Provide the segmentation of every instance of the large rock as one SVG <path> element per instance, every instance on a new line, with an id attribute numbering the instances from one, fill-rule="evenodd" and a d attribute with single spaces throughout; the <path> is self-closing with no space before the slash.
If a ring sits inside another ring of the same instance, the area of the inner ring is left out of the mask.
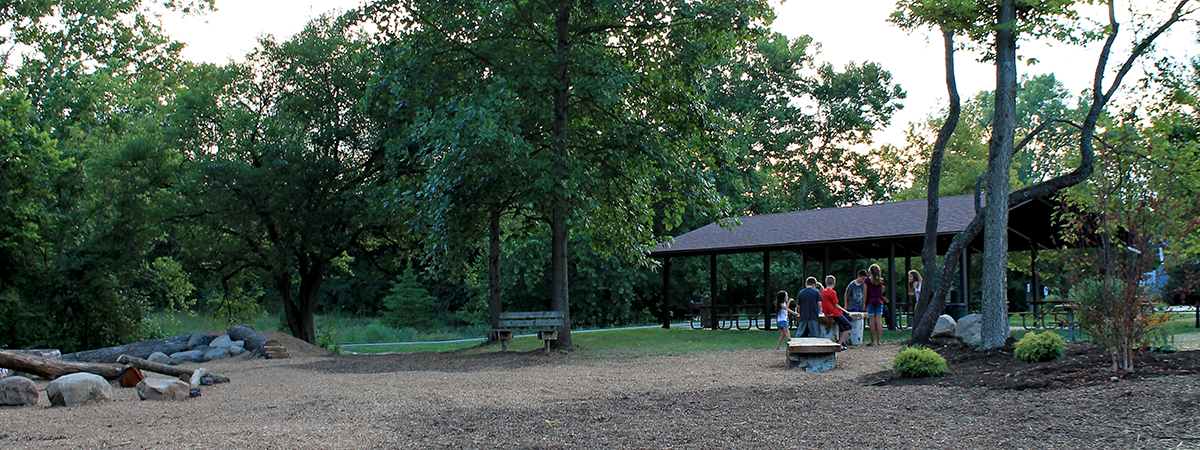
<path id="1" fill-rule="evenodd" d="M 939 317 L 932 333 L 932 337 L 948 337 L 954 335 L 957 324 L 953 317 L 947 314 L 944 314 Z"/>
<path id="2" fill-rule="evenodd" d="M 155 352 L 148 357 L 147 360 L 154 363 L 166 365 L 170 364 L 171 357 L 161 352 Z"/>
<path id="3" fill-rule="evenodd" d="M 226 348 L 232 345 L 232 339 L 226 334 L 217 337 L 208 344 L 210 347 L 217 348 Z"/>
<path id="4" fill-rule="evenodd" d="M 792 354 L 788 356 L 789 368 L 795 367 L 803 369 L 808 372 L 818 372 L 831 370 L 836 367 L 836 353 L 830 353 L 828 354 Z"/>
<path id="5" fill-rule="evenodd" d="M 240 345 L 235 345 L 228 348 L 232 356 L 237 356 L 245 352 L 244 347 Z M 243 341 L 233 341 L 236 343 L 240 343 Z"/>
<path id="6" fill-rule="evenodd" d="M 17 406 L 36 405 L 38 401 L 38 390 L 36 384 L 28 378 L 17 376 L 0 379 L 0 405 L 5 406 Z"/>
<path id="7" fill-rule="evenodd" d="M 963 317 L 957 321 L 956 329 L 953 335 L 958 338 L 965 344 L 972 347 L 977 347 L 982 344 L 981 333 L 981 316 L 978 314 L 972 314 Z"/>
<path id="8" fill-rule="evenodd" d="M 170 357 L 170 365 L 177 365 L 188 362 L 204 362 L 204 352 L 200 350 L 191 350 L 187 351 L 174 353 Z"/>
<path id="9" fill-rule="evenodd" d="M 223 347 L 218 347 L 212 349 L 205 353 L 204 358 L 207 362 L 208 361 L 226 358 L 231 356 L 231 352 L 229 348 Z"/>
<path id="10" fill-rule="evenodd" d="M 213 334 L 201 332 L 197 332 L 192 334 L 188 342 L 187 347 L 189 350 L 193 350 L 200 346 L 208 345 L 218 337 Z"/>
<path id="11" fill-rule="evenodd" d="M 89 373 L 74 373 L 59 378 L 49 383 L 46 389 L 51 405 L 58 406 L 71 406 L 94 401 L 106 401 L 112 399 L 112 389 L 110 383 L 101 376 Z"/>
<path id="12" fill-rule="evenodd" d="M 154 379 L 153 378 L 143 380 L 137 384 L 136 389 L 140 400 L 173 401 L 180 401 L 188 399 L 191 386 L 189 384 L 177 379 Z"/>

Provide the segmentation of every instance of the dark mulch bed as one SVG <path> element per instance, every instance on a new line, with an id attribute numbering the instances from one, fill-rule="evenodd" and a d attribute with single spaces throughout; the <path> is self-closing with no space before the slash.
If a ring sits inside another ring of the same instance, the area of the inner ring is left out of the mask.
<path id="1" fill-rule="evenodd" d="M 1068 389 L 1083 386 L 1173 375 L 1200 373 L 1200 351 L 1188 351 L 1168 354 L 1145 352 L 1135 357 L 1134 373 L 1112 370 L 1112 361 L 1105 349 L 1090 343 L 1068 343 L 1064 357 L 1053 361 L 1038 363 L 1023 363 L 1013 357 L 1014 342 L 1011 338 L 1005 347 L 986 351 L 978 351 L 957 342 L 929 346 L 947 359 L 948 373 L 941 377 L 918 379 L 902 377 L 892 369 L 861 376 L 859 382 L 865 385 L 888 385 L 895 386 L 930 385 L 964 387 L 982 387 L 1001 390 L 1046 389 Z"/>

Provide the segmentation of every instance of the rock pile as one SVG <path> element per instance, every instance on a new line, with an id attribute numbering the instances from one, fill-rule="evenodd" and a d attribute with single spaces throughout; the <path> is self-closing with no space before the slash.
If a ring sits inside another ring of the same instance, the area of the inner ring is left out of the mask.
<path id="1" fill-rule="evenodd" d="M 932 337 L 937 338 L 956 338 L 965 344 L 972 347 L 977 347 L 982 344 L 981 333 L 981 316 L 978 314 L 972 314 L 963 317 L 956 322 L 950 315 L 940 315 L 933 331 Z"/>
<path id="2" fill-rule="evenodd" d="M 195 362 L 200 363 L 239 355 L 245 352 L 244 341 L 234 341 L 227 335 L 218 336 L 206 333 L 194 333 L 188 343 L 188 350 L 178 352 L 168 355 L 158 352 L 150 355 L 147 359 L 152 362 L 163 364 L 177 365 L 187 362 Z"/>

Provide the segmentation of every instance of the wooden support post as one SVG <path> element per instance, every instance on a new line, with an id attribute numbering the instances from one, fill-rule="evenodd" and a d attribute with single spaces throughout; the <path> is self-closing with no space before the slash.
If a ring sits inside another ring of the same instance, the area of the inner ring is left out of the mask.
<path id="1" fill-rule="evenodd" d="M 887 323 L 888 330 L 896 330 L 895 318 L 896 314 L 896 297 L 895 250 L 895 244 L 889 244 L 888 274 L 889 292 L 889 301 L 890 305 L 885 316 Z"/>
<path id="2" fill-rule="evenodd" d="M 770 272 L 770 251 L 763 251 L 763 275 L 764 293 L 765 297 L 764 304 L 765 308 L 764 313 L 766 330 L 772 330 L 774 313 L 778 312 L 772 307 L 774 304 L 774 297 L 772 291 Z"/>
<path id="3" fill-rule="evenodd" d="M 830 264 L 829 251 L 828 247 L 824 247 L 824 254 L 822 266 L 822 272 L 819 276 L 819 281 L 824 284 L 824 277 L 830 275 Z"/>
<path id="4" fill-rule="evenodd" d="M 669 329 L 671 325 L 670 292 L 670 280 L 671 258 L 668 257 L 663 260 L 663 282 L 662 295 L 663 327 L 665 329 Z"/>
<path id="5" fill-rule="evenodd" d="M 803 251 L 799 251 L 800 255 L 802 270 L 802 277 L 805 281 L 809 277 L 809 273 L 807 263 L 807 259 L 805 254 Z M 802 290 L 805 286 L 800 286 Z M 802 283 L 803 285 L 803 280 Z"/>
<path id="6" fill-rule="evenodd" d="M 1031 241 L 1030 245 L 1031 249 L 1031 263 L 1032 285 L 1033 294 L 1032 297 L 1033 301 L 1039 301 L 1041 292 L 1040 282 L 1037 269 L 1037 249 L 1034 243 Z"/>
<path id="7" fill-rule="evenodd" d="M 906 250 L 906 255 L 904 259 L 905 271 L 904 281 L 907 285 L 908 275 L 911 271 L 911 254 L 910 256 Z M 914 297 L 909 297 L 909 296 L 906 284 L 905 289 L 906 306 L 915 309 L 917 302 L 918 304 L 919 299 Z M 915 315 L 910 315 L 909 326 L 913 326 L 911 317 L 915 317 Z M 904 311 L 901 312 L 902 319 L 904 315 Z M 913 294 L 916 294 L 915 290 Z"/>
<path id="8" fill-rule="evenodd" d="M 719 329 L 719 321 L 717 313 L 718 296 L 717 293 L 717 256 L 715 253 L 710 255 L 710 301 L 711 329 L 715 331 Z"/>

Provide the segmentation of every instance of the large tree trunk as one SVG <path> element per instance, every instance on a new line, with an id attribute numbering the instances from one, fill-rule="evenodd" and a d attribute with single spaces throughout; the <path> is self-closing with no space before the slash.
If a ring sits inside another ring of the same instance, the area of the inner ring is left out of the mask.
<path id="1" fill-rule="evenodd" d="M 499 267 L 500 253 L 500 220 L 501 216 L 499 206 L 491 211 L 489 237 L 488 273 L 489 279 L 489 301 L 490 323 L 492 329 L 498 329 L 501 310 L 501 291 Z"/>
<path id="2" fill-rule="evenodd" d="M 306 256 L 297 262 L 300 275 L 300 286 L 294 298 L 291 289 L 291 275 L 285 270 L 277 271 L 274 275 L 277 290 L 282 300 L 286 323 L 292 335 L 309 343 L 315 343 L 314 311 L 316 301 L 323 275 L 324 261 L 320 259 Z"/>
<path id="3" fill-rule="evenodd" d="M 1000 5 L 996 35 L 996 87 L 992 136 L 989 143 L 989 162 L 987 179 L 984 232 L 985 236 L 982 269 L 982 349 L 1002 348 L 1009 335 L 1009 326 L 1007 310 L 1007 274 L 1009 190 L 1009 181 L 1016 122 L 1015 100 L 1017 88 L 1016 63 L 1016 9 L 1015 0 L 1003 0 Z"/>
<path id="4" fill-rule="evenodd" d="M 187 350 L 188 344 L 191 334 L 186 334 L 155 340 L 138 342 L 125 345 L 78 352 L 62 355 L 61 360 L 66 361 L 100 363 L 115 363 L 122 354 L 145 358 L 156 352 L 161 352 L 168 355 L 181 351 Z"/>
<path id="5" fill-rule="evenodd" d="M 124 367 L 118 364 L 102 363 L 86 363 L 72 362 L 45 358 L 8 351 L 0 350 L 0 367 L 21 372 L 32 374 L 43 378 L 52 379 L 73 373 L 92 373 L 103 377 L 109 380 L 113 380 L 119 377 Z"/>
<path id="6" fill-rule="evenodd" d="M 551 219 L 552 249 L 552 275 L 551 310 L 563 312 L 563 325 L 559 327 L 557 341 L 552 341 L 555 348 L 571 348 L 568 276 L 568 234 L 566 220 L 568 206 L 567 201 L 567 175 L 566 161 L 568 157 L 568 120 L 567 116 L 570 91 L 569 62 L 567 54 L 569 44 L 568 31 L 571 2 L 567 0 L 560 0 L 556 17 L 557 41 L 556 53 L 558 58 L 559 72 L 555 75 L 553 137 L 556 157 L 555 168 L 557 190 L 554 194 Z"/>
<path id="7" fill-rule="evenodd" d="M 177 377 L 184 375 L 192 375 L 195 370 L 186 369 L 181 367 L 165 365 L 156 363 L 128 355 L 123 355 L 116 360 L 120 364 L 127 364 L 145 371 L 149 371 L 165 375 Z M 213 380 L 214 384 L 227 383 L 231 380 L 227 377 L 211 373 L 207 373 Z"/>
<path id="8" fill-rule="evenodd" d="M 945 60 L 945 76 L 949 98 L 949 109 L 947 117 L 939 132 L 931 155 L 927 185 L 927 215 L 924 242 L 921 255 L 924 273 L 924 282 L 914 310 L 915 317 L 920 321 L 935 291 L 940 285 L 940 278 L 937 273 L 937 231 L 940 214 L 940 181 L 945 149 L 958 123 L 961 112 L 960 96 L 957 90 L 954 62 L 954 30 L 942 26 Z"/>

